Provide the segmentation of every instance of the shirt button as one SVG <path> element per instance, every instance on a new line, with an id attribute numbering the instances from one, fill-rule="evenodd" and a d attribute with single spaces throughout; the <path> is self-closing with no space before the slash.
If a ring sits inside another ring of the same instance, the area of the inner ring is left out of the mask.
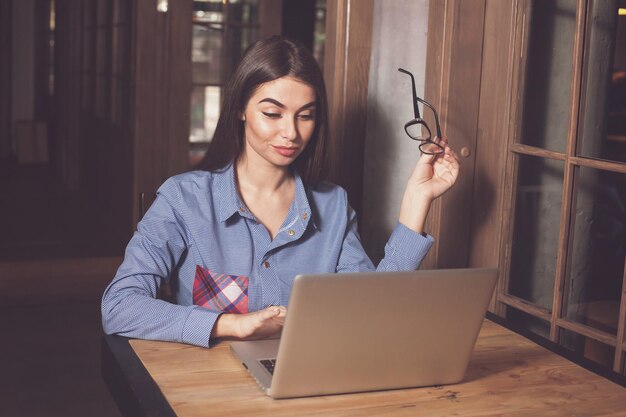
<path id="1" fill-rule="evenodd" d="M 242 214 L 243 213 L 246 211 L 245 208 L 241 207 L 240 206 L 239 210 Z"/>
<path id="2" fill-rule="evenodd" d="M 263 264 L 264 268 L 268 269 L 268 267 L 269 269 L 271 265 L 270 264 L 268 261 L 264 261 Z"/>
<path id="3" fill-rule="evenodd" d="M 295 231 L 292 229 L 291 228 L 288 232 L 289 237 L 290 236 L 294 236 L 295 235 Z"/>
<path id="4" fill-rule="evenodd" d="M 307 220 L 308 216 L 308 212 L 307 214 L 306 212 L 302 214 L 302 216 L 303 220 Z"/>

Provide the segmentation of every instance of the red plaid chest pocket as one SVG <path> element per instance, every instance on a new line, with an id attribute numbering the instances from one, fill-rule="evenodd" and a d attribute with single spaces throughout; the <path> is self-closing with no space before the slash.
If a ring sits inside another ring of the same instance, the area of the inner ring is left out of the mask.
<path id="1" fill-rule="evenodd" d="M 245 276 L 229 275 L 216 273 L 197 265 L 196 270 L 193 289 L 193 303 L 197 305 L 217 311 L 221 311 L 227 313 L 241 314 L 248 313 L 248 287 L 249 279 Z"/>

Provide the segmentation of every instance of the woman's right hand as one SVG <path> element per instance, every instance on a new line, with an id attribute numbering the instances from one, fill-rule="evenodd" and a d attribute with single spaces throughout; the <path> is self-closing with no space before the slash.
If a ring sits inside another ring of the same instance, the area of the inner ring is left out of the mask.
<path id="1" fill-rule="evenodd" d="M 245 314 L 222 314 L 217 320 L 214 326 L 211 334 L 211 338 L 229 338 L 241 340 L 253 340 L 266 338 L 274 335 L 281 331 L 283 326 L 287 311 L 286 307 L 282 306 L 271 306 L 261 310 Z"/>

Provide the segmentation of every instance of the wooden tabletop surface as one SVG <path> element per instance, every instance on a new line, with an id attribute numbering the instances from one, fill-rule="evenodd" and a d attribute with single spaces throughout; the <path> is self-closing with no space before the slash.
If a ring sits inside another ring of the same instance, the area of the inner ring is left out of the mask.
<path id="1" fill-rule="evenodd" d="M 528 417 L 573 416 L 626 416 L 626 389 L 593 373 L 493 322 L 485 320 L 473 355 L 463 382 L 454 385 L 376 392 L 281 400 L 274 400 L 266 396 L 232 353 L 226 341 L 211 349 L 205 349 L 181 344 L 140 340 L 131 340 L 130 344 L 176 414 L 181 417 L 220 416 L 368 416 L 505 416 Z"/>

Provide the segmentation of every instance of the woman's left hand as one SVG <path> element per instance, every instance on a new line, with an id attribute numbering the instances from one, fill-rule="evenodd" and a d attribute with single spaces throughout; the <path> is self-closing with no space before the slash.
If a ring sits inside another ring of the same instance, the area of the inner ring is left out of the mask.
<path id="1" fill-rule="evenodd" d="M 458 176 L 460 164 L 457 155 L 448 144 L 446 137 L 438 143 L 444 148 L 444 154 L 434 155 L 422 154 L 419 159 L 413 172 L 409 179 L 409 183 L 407 187 L 416 189 L 423 197 L 432 201 L 443 194 L 454 185 Z"/>
<path id="2" fill-rule="evenodd" d="M 444 149 L 444 153 L 437 155 L 421 154 L 407 184 L 401 206 L 399 222 L 417 232 L 423 232 L 425 221 L 432 201 L 439 197 L 452 187 L 458 178 L 460 164 L 455 152 L 447 145 L 447 139 L 443 138 L 439 143 Z"/>

